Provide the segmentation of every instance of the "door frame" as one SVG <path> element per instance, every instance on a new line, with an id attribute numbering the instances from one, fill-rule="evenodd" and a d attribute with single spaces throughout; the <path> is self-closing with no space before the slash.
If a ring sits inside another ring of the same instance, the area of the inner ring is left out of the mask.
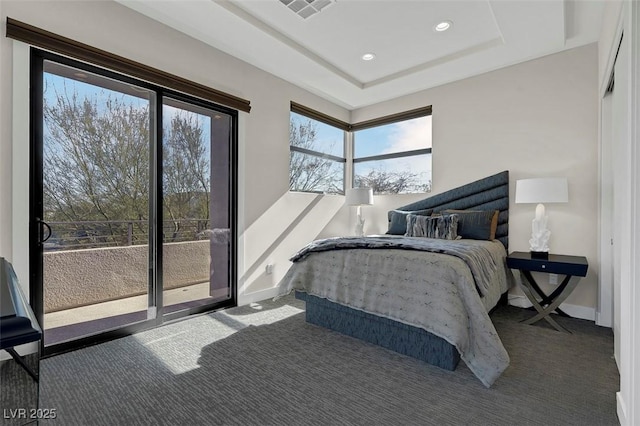
<path id="1" fill-rule="evenodd" d="M 43 325 L 44 311 L 43 265 L 43 245 L 40 241 L 41 223 L 36 219 L 42 217 L 43 211 L 43 97 L 43 66 L 45 59 L 146 88 L 156 93 L 155 105 L 149 109 L 155 116 L 155 127 L 149 132 L 155 136 L 150 144 L 150 196 L 149 226 L 150 232 L 149 245 L 148 316 L 146 320 L 111 330 L 44 347 L 44 337 L 40 343 L 41 353 L 44 357 L 126 336 L 142 330 L 153 328 L 172 320 L 204 312 L 237 306 L 237 233 L 238 147 L 238 111 L 108 70 L 36 48 L 31 46 L 29 75 L 30 87 L 29 132 L 29 291 L 31 304 L 39 323 Z M 162 96 L 181 99 L 228 115 L 232 118 L 229 145 L 230 179 L 229 219 L 230 225 L 229 274 L 231 297 L 226 300 L 173 312 L 169 315 L 162 316 L 162 226 L 157 226 L 162 220 Z"/>
<path id="2" fill-rule="evenodd" d="M 612 82 L 615 64 L 623 35 L 623 18 L 621 14 L 618 18 L 615 34 L 612 40 L 612 47 L 609 53 L 599 90 L 599 153 L 598 157 L 599 165 L 599 175 L 598 198 L 599 202 L 598 217 L 599 226 L 598 243 L 598 258 L 600 267 L 598 293 L 598 305 L 596 311 L 596 324 L 607 327 L 616 327 L 614 303 L 614 284 L 613 235 L 613 175 L 613 160 L 612 156 L 613 128 L 612 100 L 609 86 Z M 610 164 L 604 164 L 606 160 Z"/>

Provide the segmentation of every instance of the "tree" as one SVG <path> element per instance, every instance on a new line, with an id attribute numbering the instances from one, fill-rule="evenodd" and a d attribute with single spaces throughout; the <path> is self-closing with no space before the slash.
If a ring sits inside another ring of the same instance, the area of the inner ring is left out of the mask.
<path id="1" fill-rule="evenodd" d="M 108 96 L 104 102 L 98 102 L 97 98 L 81 97 L 75 91 L 70 95 L 57 92 L 54 103 L 44 102 L 45 139 L 44 150 L 44 200 L 47 207 L 46 219 L 52 221 L 85 221 L 146 220 L 148 216 L 149 184 L 149 123 L 148 108 L 137 108 L 116 97 Z M 102 233 L 113 236 L 122 233 L 117 224 L 84 227 L 77 231 L 88 236 Z"/>
<path id="2" fill-rule="evenodd" d="M 423 184 L 419 174 L 407 170 L 403 171 L 393 172 L 379 169 L 370 170 L 366 175 L 356 175 L 354 179 L 355 187 L 369 187 L 373 189 L 374 193 L 379 194 L 394 194 L 412 192 L 429 192 L 431 189 L 431 181 Z"/>
<path id="3" fill-rule="evenodd" d="M 205 145 L 203 125 L 199 120 L 197 115 L 184 111 L 180 111 L 171 118 L 169 125 L 165 127 L 163 154 L 164 158 L 163 169 L 163 183 L 165 194 L 163 202 L 164 207 L 165 219 L 172 223 L 171 240 L 175 240 L 181 229 L 182 223 L 181 219 L 190 218 L 209 219 L 210 183 L 210 171 L 208 153 Z"/>
<path id="4" fill-rule="evenodd" d="M 134 221 L 139 242 L 146 243 L 148 230 L 150 169 L 150 121 L 148 105 L 140 105 L 124 95 L 104 91 L 80 96 L 76 90 L 71 93 L 65 87 L 51 98 L 45 97 L 44 108 L 44 182 L 45 220 L 70 222 L 71 239 L 79 243 L 89 242 L 125 244 L 131 233 L 126 224 L 113 221 Z M 209 165 L 203 126 L 194 113 L 179 110 L 164 127 L 164 216 L 173 219 L 173 237 L 180 228 L 178 220 L 186 218 L 208 219 L 209 205 Z"/>

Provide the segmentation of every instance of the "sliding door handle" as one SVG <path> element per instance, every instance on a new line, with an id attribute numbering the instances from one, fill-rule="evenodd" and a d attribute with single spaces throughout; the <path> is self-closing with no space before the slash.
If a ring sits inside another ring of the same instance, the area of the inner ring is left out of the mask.
<path id="1" fill-rule="evenodd" d="M 38 242 L 41 244 L 45 242 L 51 237 L 52 233 L 51 226 L 44 221 L 39 218 L 36 218 L 37 226 L 38 238 Z M 46 228 L 46 238 L 43 238 L 44 230 L 43 228 Z"/>

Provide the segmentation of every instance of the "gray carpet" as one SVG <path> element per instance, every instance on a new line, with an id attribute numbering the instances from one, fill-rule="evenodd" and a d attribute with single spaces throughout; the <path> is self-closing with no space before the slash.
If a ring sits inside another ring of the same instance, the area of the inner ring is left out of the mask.
<path id="1" fill-rule="evenodd" d="M 378 347 L 305 323 L 301 303 L 289 297 L 279 302 L 268 302 L 200 316 L 104 344 L 42 360 L 41 408 L 57 408 L 58 420 L 42 422 L 69 425 L 503 425 L 617 425 L 615 394 L 620 379 L 613 358 L 613 338 L 610 330 L 598 327 L 587 321 L 560 318 L 561 323 L 575 332 L 570 336 L 543 326 L 527 326 L 517 321 L 534 313 L 514 307 L 502 307 L 491 316 L 511 358 L 511 365 L 489 390 L 462 364 L 452 373 Z"/>

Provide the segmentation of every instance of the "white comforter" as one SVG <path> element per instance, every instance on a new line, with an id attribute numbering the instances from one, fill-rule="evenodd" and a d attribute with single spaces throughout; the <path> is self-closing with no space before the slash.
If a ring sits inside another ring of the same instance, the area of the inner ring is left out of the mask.
<path id="1" fill-rule="evenodd" d="M 442 253 L 390 248 L 349 248 L 308 253 L 293 264 L 280 283 L 279 295 L 289 294 L 294 289 L 357 309 L 422 328 L 454 345 L 459 351 L 461 358 L 485 386 L 489 387 L 509 365 L 509 358 L 486 311 L 496 304 L 501 294 L 508 290 L 510 273 L 505 264 L 506 251 L 499 241 L 458 240 L 446 242 L 455 245 L 455 251 L 466 245 L 476 252 L 484 252 L 493 259 L 486 259 L 490 264 L 488 282 L 478 283 L 478 288 L 487 288 L 482 298 L 476 286 L 476 280 L 483 277 L 474 277 L 469 266 L 461 258 Z"/>

